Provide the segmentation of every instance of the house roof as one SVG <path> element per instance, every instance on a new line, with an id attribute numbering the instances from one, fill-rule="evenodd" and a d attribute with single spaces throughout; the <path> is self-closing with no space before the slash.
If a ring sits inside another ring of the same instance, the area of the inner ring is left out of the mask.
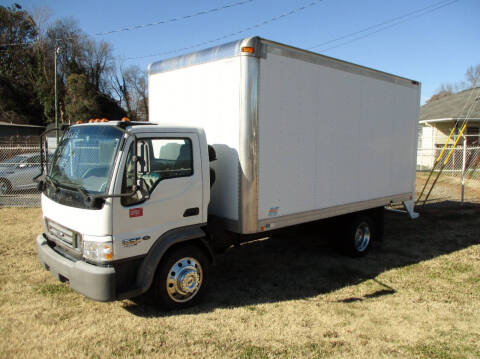
<path id="1" fill-rule="evenodd" d="M 461 123 L 467 119 L 465 118 L 439 118 L 441 119 L 422 120 L 418 122 L 421 124 L 431 124 L 438 123 L 457 122 Z M 477 122 L 480 122 L 480 118 L 473 118 L 469 117 L 468 120 L 469 123 L 473 123 L 477 124 Z"/>
<path id="2" fill-rule="evenodd" d="M 455 94 L 443 97 L 424 105 L 420 109 L 419 121 L 442 119 L 446 119 L 455 120 L 460 119 L 462 120 L 466 117 L 478 119 L 480 115 L 480 93 L 480 87 L 475 88 L 462 91 Z M 473 107 L 473 111 L 468 114 L 472 104 L 477 98 L 477 104 Z"/>

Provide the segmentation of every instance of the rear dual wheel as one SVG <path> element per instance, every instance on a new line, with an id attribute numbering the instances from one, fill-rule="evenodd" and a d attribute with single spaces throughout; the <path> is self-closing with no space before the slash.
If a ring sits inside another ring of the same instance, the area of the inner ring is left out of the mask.
<path id="1" fill-rule="evenodd" d="M 354 257 L 360 257 L 366 255 L 371 249 L 378 236 L 378 228 L 372 216 L 366 215 L 354 215 L 350 220 L 349 224 L 346 228 L 343 238 L 343 248 L 346 253 Z"/>

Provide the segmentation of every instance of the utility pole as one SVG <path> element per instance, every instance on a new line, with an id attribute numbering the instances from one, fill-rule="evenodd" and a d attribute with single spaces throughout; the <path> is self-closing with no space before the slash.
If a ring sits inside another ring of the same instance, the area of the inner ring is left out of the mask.
<path id="1" fill-rule="evenodd" d="M 464 140 L 463 143 L 463 152 L 462 169 L 461 188 L 461 203 L 464 204 L 465 186 L 466 163 L 467 147 L 467 139 L 466 135 L 463 135 Z"/>
<path id="2" fill-rule="evenodd" d="M 57 55 L 60 50 L 60 46 L 59 46 L 57 41 L 56 41 L 54 57 L 54 82 L 55 102 L 55 127 L 58 128 L 58 101 L 57 82 Z M 58 135 L 58 131 L 56 131 L 56 142 L 58 146 L 58 141 L 59 137 Z"/>

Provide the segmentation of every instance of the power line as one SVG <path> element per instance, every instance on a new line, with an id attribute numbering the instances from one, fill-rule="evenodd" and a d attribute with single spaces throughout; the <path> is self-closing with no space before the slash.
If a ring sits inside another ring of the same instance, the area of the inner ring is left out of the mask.
<path id="1" fill-rule="evenodd" d="M 110 31 L 95 33 L 91 36 L 102 36 L 120 32 L 131 31 L 154 26 L 167 24 L 176 22 L 200 16 L 206 15 L 224 10 L 249 3 L 250 3 L 256 0 L 242 0 L 234 3 L 228 4 L 220 7 L 203 10 L 199 11 L 195 13 L 162 20 L 156 22 L 138 25 L 135 25 Z M 0 44 L 0 47 L 23 46 L 33 45 L 35 43 L 10 43 L 6 44 Z M 55 40 L 70 40 L 76 37 L 67 37 L 69 38 L 57 39 Z"/>
<path id="2" fill-rule="evenodd" d="M 188 19 L 195 17 L 209 14 L 217 12 L 234 7 L 242 5 L 253 2 L 255 0 L 244 0 L 234 3 L 225 5 L 225 6 L 204 10 L 191 14 L 177 17 L 163 20 L 156 22 L 138 25 L 131 26 L 119 29 L 103 32 L 92 34 L 95 36 L 100 36 L 107 35 L 120 32 L 136 30 L 148 27 L 166 24 Z"/>
<path id="3" fill-rule="evenodd" d="M 460 0 L 447 0 L 446 2 L 442 1 L 428 6 L 385 21 L 365 28 L 348 34 L 343 35 L 339 37 L 314 46 L 308 49 L 312 49 L 336 42 L 346 38 L 351 37 L 358 34 L 363 33 L 376 28 L 380 28 L 378 30 L 370 32 L 366 34 L 352 39 L 337 45 L 332 46 L 318 51 L 321 52 L 327 51 L 353 42 L 370 36 L 374 34 L 385 30 L 403 23 L 410 20 L 420 17 L 438 10 L 442 8 L 453 4 Z"/>
<path id="4" fill-rule="evenodd" d="M 308 49 L 312 49 L 332 43 L 363 33 L 376 28 L 378 29 L 361 36 L 349 40 L 340 44 L 323 49 L 320 51 L 327 51 L 353 42 L 367 37 L 405 22 L 428 14 L 459 1 L 460 0 L 444 0 L 390 19 L 374 25 L 369 26 L 360 30 L 347 34 L 314 46 Z M 226 35 L 210 40 L 199 43 L 186 47 L 165 52 L 136 57 L 122 58 L 125 60 L 130 60 L 141 59 L 150 57 L 168 55 L 182 51 L 186 51 L 197 47 L 207 45 L 254 29 L 267 24 L 294 13 L 316 4 L 323 0 L 319 0 L 306 5 L 302 7 L 255 25 L 241 30 L 237 32 Z"/>
<path id="5" fill-rule="evenodd" d="M 400 16 L 389 19 L 377 24 L 369 26 L 360 30 L 350 33 L 341 36 L 327 41 L 313 46 L 309 48 L 309 50 L 342 40 L 349 37 L 359 34 L 378 27 L 401 19 L 417 13 L 447 2 L 449 2 L 452 0 L 444 0 L 439 2 L 420 9 L 418 9 Z"/>
<path id="6" fill-rule="evenodd" d="M 191 45 L 186 47 L 180 48 L 165 52 L 152 54 L 148 55 L 135 57 L 122 58 L 120 59 L 127 60 L 133 60 L 166 55 L 189 50 L 198 47 L 207 45 L 235 36 L 237 36 L 243 33 L 250 31 L 277 21 L 289 16 L 293 15 L 317 4 L 325 0 L 315 0 L 311 2 L 300 7 L 296 8 L 277 16 L 275 16 L 267 20 L 258 23 L 235 32 L 230 33 L 216 38 Z"/>

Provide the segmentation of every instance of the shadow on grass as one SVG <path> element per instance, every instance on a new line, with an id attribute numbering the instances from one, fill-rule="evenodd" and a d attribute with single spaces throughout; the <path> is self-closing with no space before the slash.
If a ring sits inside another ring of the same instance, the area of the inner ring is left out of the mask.
<path id="1" fill-rule="evenodd" d="M 454 201 L 423 206 L 419 219 L 411 221 L 406 215 L 385 212 L 385 238 L 381 246 L 364 258 L 350 258 L 339 253 L 332 244 L 322 238 L 321 229 L 312 225 L 286 232 L 273 238 L 251 242 L 232 249 L 218 259 L 217 265 L 212 268 L 209 287 L 202 304 L 190 309 L 180 311 L 164 312 L 140 301 L 125 305 L 125 309 L 138 316 L 167 316 L 180 314 L 193 314 L 212 311 L 218 308 L 244 306 L 298 299 L 305 299 L 327 293 L 368 280 L 374 279 L 383 272 L 417 263 L 459 250 L 480 243 L 480 204 L 468 204 L 460 205 Z M 377 281 L 384 289 L 358 298 L 347 298 L 340 301 L 346 303 L 365 300 L 396 293 L 394 288 Z"/>

